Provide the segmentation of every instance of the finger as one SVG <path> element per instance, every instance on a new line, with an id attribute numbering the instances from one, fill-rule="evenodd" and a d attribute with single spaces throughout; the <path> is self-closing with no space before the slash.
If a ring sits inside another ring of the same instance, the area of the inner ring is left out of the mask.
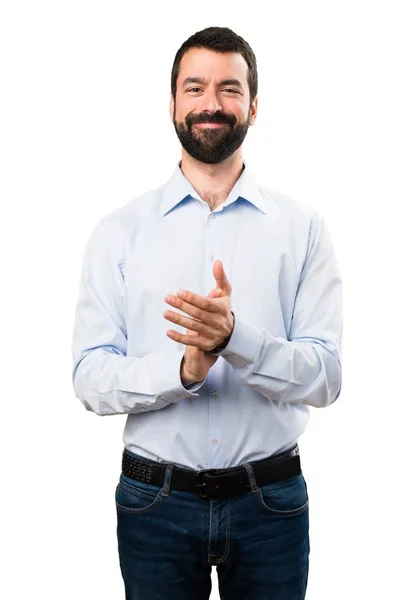
<path id="1" fill-rule="evenodd" d="M 223 312 L 222 308 L 219 303 L 215 302 L 215 299 L 207 296 L 202 296 L 190 291 L 185 291 L 181 292 L 177 292 L 177 296 L 169 295 L 165 297 L 166 302 L 199 320 L 203 320 L 202 317 L 204 312 L 215 313 Z"/>
<path id="2" fill-rule="evenodd" d="M 197 347 L 202 350 L 207 351 L 213 348 L 213 344 L 212 344 L 207 340 L 198 336 L 185 335 L 178 332 L 174 330 L 167 330 L 166 334 L 171 339 L 175 341 L 179 342 L 185 345 Z"/>
<path id="3" fill-rule="evenodd" d="M 183 316 L 176 312 L 172 311 L 164 311 L 163 315 L 165 319 L 169 321 L 177 324 L 187 329 L 190 329 L 197 332 L 203 336 L 208 338 L 216 336 L 216 329 L 209 326 L 202 322 L 195 319 Z"/>
<path id="4" fill-rule="evenodd" d="M 215 288 L 217 289 L 212 289 L 210 293 L 209 292 L 209 296 L 214 298 L 219 297 L 221 297 L 225 295 L 225 293 L 219 288 Z"/>
<path id="5" fill-rule="evenodd" d="M 187 329 L 186 334 L 189 335 L 194 336 L 198 336 L 199 334 L 199 333 L 190 329 Z"/>
<path id="6" fill-rule="evenodd" d="M 182 315 L 186 317 L 191 317 L 193 320 L 198 321 L 207 325 L 214 328 L 219 324 L 219 318 L 223 318 L 220 315 L 202 310 L 191 304 L 183 301 L 175 296 L 175 300 L 166 302 L 173 307 L 186 314 Z M 171 311 L 167 311 L 167 315 L 168 313 Z"/>

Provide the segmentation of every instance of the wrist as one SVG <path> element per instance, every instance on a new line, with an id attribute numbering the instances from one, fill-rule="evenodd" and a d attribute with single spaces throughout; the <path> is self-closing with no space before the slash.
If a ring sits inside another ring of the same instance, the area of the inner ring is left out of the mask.
<path id="1" fill-rule="evenodd" d="M 231 311 L 231 313 L 233 317 L 233 323 L 232 327 L 231 332 L 227 338 L 225 338 L 223 342 L 211 350 L 210 352 L 215 353 L 219 352 L 224 349 L 225 349 L 229 342 L 233 332 L 235 323 L 235 315 L 233 311 Z"/>
<path id="2" fill-rule="evenodd" d="M 188 371 L 185 364 L 185 360 L 184 356 L 183 356 L 181 364 L 180 374 L 181 382 L 184 387 L 191 385 L 199 381 L 199 380 L 194 377 Z"/>

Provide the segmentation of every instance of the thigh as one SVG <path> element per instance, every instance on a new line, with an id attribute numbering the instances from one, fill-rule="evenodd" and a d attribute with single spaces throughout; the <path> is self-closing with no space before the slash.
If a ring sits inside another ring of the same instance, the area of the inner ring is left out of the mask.
<path id="1" fill-rule="evenodd" d="M 162 487 L 136 481 L 121 474 L 115 493 L 115 500 L 117 516 L 117 535 L 120 567 L 126 590 L 126 600 L 208 600 L 211 590 L 211 567 L 205 561 L 203 538 L 203 516 L 204 506 L 199 496 L 191 493 L 171 489 L 168 496 L 164 496 Z"/>
<path id="2" fill-rule="evenodd" d="M 220 596 L 222 600 L 304 600 L 308 578 L 309 544 L 308 494 L 305 480 L 302 473 L 287 480 L 263 486 L 235 497 L 231 505 L 231 530 L 230 551 L 225 561 L 217 566 Z"/>

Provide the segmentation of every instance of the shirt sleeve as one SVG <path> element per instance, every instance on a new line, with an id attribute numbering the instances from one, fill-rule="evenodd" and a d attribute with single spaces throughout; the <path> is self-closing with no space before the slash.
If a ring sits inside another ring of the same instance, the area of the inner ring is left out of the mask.
<path id="1" fill-rule="evenodd" d="M 235 314 L 235 325 L 228 345 L 218 354 L 232 365 L 236 374 L 243 385 L 250 387 L 272 401 L 278 401 L 324 407 L 334 402 L 340 395 L 342 383 L 341 359 L 343 320 L 342 295 L 342 281 L 339 266 L 334 252 L 329 229 L 321 216 L 311 222 L 307 254 L 301 273 L 293 310 L 289 339 L 274 336 L 264 328 L 242 320 Z"/>
<path id="2" fill-rule="evenodd" d="M 87 410 L 103 415 L 135 413 L 161 409 L 184 398 L 198 396 L 197 392 L 206 380 L 184 387 L 181 382 L 180 369 L 185 349 L 177 349 L 153 352 L 141 357 L 127 356 L 127 334 L 124 310 L 124 298 L 125 292 L 123 274 L 124 257 L 122 224 L 106 216 L 96 227 L 87 242 L 83 259 L 78 300 L 76 308 L 72 345 L 73 368 L 72 380 L 75 393 Z"/>

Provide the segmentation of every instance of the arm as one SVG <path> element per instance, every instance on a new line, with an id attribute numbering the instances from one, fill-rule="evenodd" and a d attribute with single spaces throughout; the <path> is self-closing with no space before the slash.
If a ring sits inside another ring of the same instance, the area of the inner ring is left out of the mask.
<path id="1" fill-rule="evenodd" d="M 271 400 L 322 407 L 329 405 L 340 396 L 342 381 L 341 361 L 342 319 L 342 282 L 338 264 L 335 257 L 329 232 L 324 219 L 312 220 L 306 260 L 302 269 L 294 306 L 289 338 L 275 337 L 264 328 L 245 323 L 235 316 L 235 325 L 226 348 L 217 353 L 231 364 L 242 384 L 252 388 Z"/>
<path id="2" fill-rule="evenodd" d="M 87 410 L 103 415 L 134 413 L 160 409 L 183 398 L 198 396 L 196 391 L 203 385 L 204 381 L 189 385 L 189 390 L 183 386 L 180 373 L 184 350 L 155 351 L 142 357 L 126 356 L 127 346 L 127 335 L 124 312 L 124 287 L 123 270 L 124 258 L 122 225 L 106 217 L 95 228 L 87 243 L 83 260 L 78 302 L 76 308 L 72 347 L 73 364 L 72 379 L 75 393 Z"/>

